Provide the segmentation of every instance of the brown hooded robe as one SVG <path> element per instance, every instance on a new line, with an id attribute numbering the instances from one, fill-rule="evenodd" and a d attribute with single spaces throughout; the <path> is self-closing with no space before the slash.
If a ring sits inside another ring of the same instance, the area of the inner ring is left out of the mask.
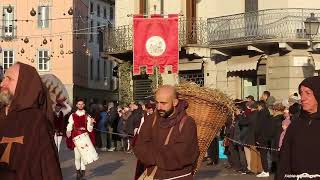
<path id="1" fill-rule="evenodd" d="M 159 167 L 155 175 L 155 179 L 162 179 L 171 178 L 187 174 L 193 171 L 199 155 L 199 150 L 197 136 L 197 130 L 195 122 L 191 117 L 187 116 L 185 109 L 187 108 L 187 104 L 185 101 L 179 100 L 179 104 L 175 109 L 173 116 L 166 118 L 157 117 L 154 127 L 153 125 L 154 117 L 157 113 L 147 117 L 143 124 L 135 145 L 133 149 L 136 156 L 147 168 L 148 174 L 150 174 L 155 166 Z M 174 127 L 168 144 L 164 145 L 166 137 L 167 137 L 171 127 Z M 187 118 L 180 132 L 179 128 L 180 121 L 185 115 Z M 181 178 L 178 180 L 193 180 L 193 175 Z"/>
<path id="2" fill-rule="evenodd" d="M 15 94 L 7 116 L 5 114 L 5 109 L 1 107 L 0 114 L 0 179 L 7 180 L 62 180 L 62 175 L 57 152 L 52 137 L 52 110 L 48 100 L 47 91 L 42 84 L 39 75 L 33 67 L 20 63 L 20 67 L 18 81 Z"/>

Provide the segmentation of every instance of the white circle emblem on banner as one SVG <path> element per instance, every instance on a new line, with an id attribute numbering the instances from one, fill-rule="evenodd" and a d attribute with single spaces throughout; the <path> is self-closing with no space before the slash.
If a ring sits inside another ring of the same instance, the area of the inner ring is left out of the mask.
<path id="1" fill-rule="evenodd" d="M 152 56 L 160 56 L 165 52 L 166 48 L 166 44 L 163 38 L 159 36 L 153 36 L 149 38 L 146 43 L 146 49 L 148 53 Z"/>

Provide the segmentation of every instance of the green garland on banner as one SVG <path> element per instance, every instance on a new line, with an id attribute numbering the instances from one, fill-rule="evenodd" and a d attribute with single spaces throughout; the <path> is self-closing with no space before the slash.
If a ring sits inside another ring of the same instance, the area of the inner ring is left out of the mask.
<path id="1" fill-rule="evenodd" d="M 161 75 L 159 72 L 159 69 L 154 69 L 154 71 L 152 75 L 148 75 L 150 76 L 148 77 L 152 82 L 151 86 L 153 91 L 155 91 L 157 88 L 158 87 L 162 85 L 163 83 Z M 157 77 L 158 75 L 158 79 L 157 81 Z"/>
<path id="2" fill-rule="evenodd" d="M 131 84 L 132 78 L 132 64 L 129 62 L 125 62 L 119 65 L 119 72 L 120 76 L 119 83 L 120 86 L 119 91 L 119 98 L 120 104 L 125 105 L 126 105 L 130 104 L 133 100 L 133 89 Z"/>

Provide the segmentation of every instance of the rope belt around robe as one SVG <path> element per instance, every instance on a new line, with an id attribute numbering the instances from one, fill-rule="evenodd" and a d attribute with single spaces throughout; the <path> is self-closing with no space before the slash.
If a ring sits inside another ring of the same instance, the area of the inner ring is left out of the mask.
<path id="1" fill-rule="evenodd" d="M 232 139 L 228 137 L 224 137 L 234 143 L 238 144 L 238 145 L 250 147 L 254 147 L 258 149 L 263 149 L 273 151 L 280 151 L 278 149 L 270 148 L 262 146 L 253 145 L 249 145 L 249 144 L 242 143 L 239 141 Z"/>

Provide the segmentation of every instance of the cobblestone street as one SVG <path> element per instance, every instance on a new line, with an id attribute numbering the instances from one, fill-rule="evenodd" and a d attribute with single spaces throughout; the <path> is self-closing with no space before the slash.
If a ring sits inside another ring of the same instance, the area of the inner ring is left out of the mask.
<path id="1" fill-rule="evenodd" d="M 133 154 L 130 154 L 122 152 L 99 152 L 99 160 L 92 164 L 87 166 L 86 177 L 87 180 L 132 180 L 134 175 L 136 159 Z M 215 167 L 211 166 L 208 167 L 204 165 L 199 172 L 196 177 L 196 179 L 203 180 L 212 180 L 210 179 L 219 180 L 251 180 L 258 179 L 251 175 L 242 175 L 236 172 L 229 170 L 223 169 L 223 163 L 219 163 L 221 164 Z M 69 151 L 66 147 L 62 147 L 62 150 L 60 154 L 61 167 L 63 172 L 64 180 L 75 180 L 74 156 L 73 152 Z M 270 180 L 273 178 L 261 178 L 266 180 Z"/>

